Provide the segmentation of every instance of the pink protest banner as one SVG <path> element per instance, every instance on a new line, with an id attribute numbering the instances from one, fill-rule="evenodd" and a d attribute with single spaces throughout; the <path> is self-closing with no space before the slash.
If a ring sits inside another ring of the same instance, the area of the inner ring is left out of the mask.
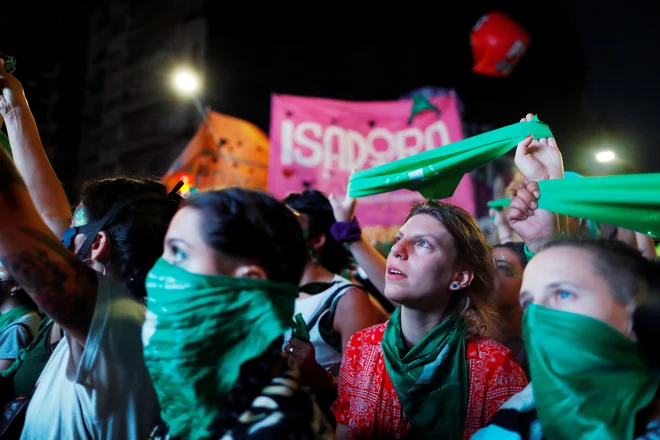
<path id="1" fill-rule="evenodd" d="M 413 104 L 412 100 L 377 102 L 354 102 L 273 94 L 271 107 L 270 148 L 268 179 L 268 190 L 280 199 L 290 193 L 303 191 L 306 184 L 311 188 L 343 196 L 346 192 L 346 184 L 352 170 L 362 170 L 461 140 L 462 133 L 455 95 L 451 94 L 429 99 L 441 112 L 427 111 L 417 114 L 409 126 L 408 122 Z M 364 226 L 398 226 L 403 224 L 411 204 L 422 199 L 417 192 L 403 190 L 361 198 L 359 202 L 357 216 Z M 474 215 L 475 209 L 470 175 L 465 175 L 453 196 L 445 201 L 462 207 Z"/>

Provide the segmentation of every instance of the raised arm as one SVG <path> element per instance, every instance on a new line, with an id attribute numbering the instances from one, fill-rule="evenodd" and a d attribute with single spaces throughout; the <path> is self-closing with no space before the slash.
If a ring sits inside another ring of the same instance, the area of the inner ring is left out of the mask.
<path id="1" fill-rule="evenodd" d="M 74 255 L 63 246 L 54 234 L 46 225 L 36 210 L 25 185 L 9 156 L 0 149 L 0 211 L 2 220 L 0 222 L 0 261 L 13 278 L 51 318 L 82 344 L 86 341 L 96 302 L 97 279 L 93 270 L 76 259 Z"/>
<path id="2" fill-rule="evenodd" d="M 386 272 L 386 258 L 362 236 L 359 240 L 349 244 L 350 251 L 359 265 L 366 274 L 368 278 L 380 293 L 384 292 Z M 337 222 L 352 221 L 355 217 L 355 212 L 357 204 L 357 200 L 346 196 L 343 200 L 338 200 L 332 193 L 329 198 Z"/>
<path id="3" fill-rule="evenodd" d="M 4 66 L 4 62 L 0 59 L 0 114 L 5 120 L 15 165 L 25 182 L 30 195 L 38 213 L 53 233 L 59 237 L 68 226 L 72 215 L 65 192 L 54 171 L 43 148 L 35 121 L 31 112 L 20 83 L 13 75 L 6 73 Z"/>

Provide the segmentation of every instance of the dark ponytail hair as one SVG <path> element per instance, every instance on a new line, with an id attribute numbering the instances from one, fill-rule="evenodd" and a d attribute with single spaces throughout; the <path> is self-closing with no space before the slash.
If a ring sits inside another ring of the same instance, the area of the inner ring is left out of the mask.
<path id="1" fill-rule="evenodd" d="M 106 224 L 103 230 L 108 235 L 111 247 L 111 258 L 109 262 L 118 273 L 120 279 L 134 296 L 140 299 L 146 297 L 145 280 L 148 273 L 162 253 L 164 240 L 170 221 L 178 208 L 178 199 L 169 195 L 166 187 L 158 181 L 146 178 L 116 177 L 94 180 L 86 183 L 82 189 L 81 203 L 85 207 L 87 224 L 99 220 L 117 203 L 130 198 L 146 195 L 155 196 L 128 205 Z"/>
<path id="2" fill-rule="evenodd" d="M 303 273 L 307 255 L 307 251 L 301 226 L 292 210 L 270 195 L 259 191 L 237 188 L 230 188 L 222 190 L 197 193 L 185 202 L 185 206 L 199 210 L 204 218 L 201 233 L 205 242 L 224 257 L 250 262 L 260 265 L 266 272 L 269 280 L 288 283 L 298 286 Z"/>
<path id="3" fill-rule="evenodd" d="M 326 196 L 321 192 L 314 190 L 308 190 L 301 193 L 291 194 L 282 201 L 295 210 L 307 216 L 309 225 L 308 235 L 310 239 L 316 236 L 325 235 L 325 242 L 321 249 L 318 258 L 321 265 L 329 271 L 336 274 L 340 273 L 345 269 L 350 267 L 351 259 L 351 254 L 343 245 L 335 240 L 330 232 L 330 228 L 336 221 L 331 204 Z"/>

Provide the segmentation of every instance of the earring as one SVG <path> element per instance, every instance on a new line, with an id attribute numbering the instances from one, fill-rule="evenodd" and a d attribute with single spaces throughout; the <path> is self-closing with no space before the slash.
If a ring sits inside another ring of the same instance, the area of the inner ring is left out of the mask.
<path id="1" fill-rule="evenodd" d="M 459 285 L 457 282 L 453 282 L 450 287 L 455 290 L 456 289 L 458 289 Z"/>

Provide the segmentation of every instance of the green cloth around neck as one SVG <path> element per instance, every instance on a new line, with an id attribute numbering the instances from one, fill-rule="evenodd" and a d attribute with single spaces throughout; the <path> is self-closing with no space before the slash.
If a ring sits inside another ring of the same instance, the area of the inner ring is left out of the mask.
<path id="1" fill-rule="evenodd" d="M 39 327 L 37 334 L 27 347 L 21 349 L 13 363 L 5 370 L 0 373 L 0 377 L 6 377 L 11 375 L 17 371 L 23 364 L 25 360 L 37 347 L 40 344 L 46 343 L 45 348 L 48 348 L 48 341 L 44 341 L 44 338 L 50 337 L 50 331 L 53 325 L 51 318 L 47 316 L 42 321 Z M 30 365 L 30 370 L 35 372 L 32 377 L 35 379 L 22 393 L 15 394 L 17 397 L 25 395 L 33 390 L 38 378 L 46 363 L 50 353 L 49 353 L 43 363 L 35 363 L 34 365 Z M 14 383 L 14 391 L 18 392 L 16 383 Z M 29 378 L 29 373 L 24 376 Z"/>
<path id="2" fill-rule="evenodd" d="M 33 311 L 32 309 L 26 306 L 20 306 L 14 308 L 7 312 L 0 315 L 0 331 L 3 330 L 10 325 L 23 316 Z"/>
<path id="3" fill-rule="evenodd" d="M 151 270 L 146 281 L 148 311 L 143 332 L 145 362 L 159 398 L 162 419 L 170 426 L 170 435 L 195 440 L 209 437 L 211 425 L 218 414 L 238 377 L 242 364 L 261 355 L 290 325 L 294 311 L 294 302 L 298 294 L 297 286 L 258 279 L 194 274 L 160 259 Z"/>
<path id="4" fill-rule="evenodd" d="M 660 376 L 652 371 L 638 350 L 636 343 L 605 323 L 583 315 L 554 310 L 532 304 L 527 307 L 523 317 L 523 335 L 529 360 L 535 403 L 544 438 L 553 439 L 583 439 L 616 440 L 633 439 L 635 417 L 638 411 L 648 406 L 658 390 Z"/>
<path id="5" fill-rule="evenodd" d="M 550 129 L 535 116 L 531 122 L 521 122 L 414 155 L 372 168 L 354 173 L 349 179 L 348 190 L 349 196 L 356 198 L 403 189 L 407 189 L 420 192 L 426 199 L 442 199 L 452 196 L 463 176 L 475 169 L 505 154 L 512 149 L 522 140 L 530 134 L 537 138 L 553 137 Z"/>
<path id="6" fill-rule="evenodd" d="M 455 315 L 449 317 L 430 332 L 408 351 L 401 331 L 401 306 L 393 312 L 385 330 L 381 346 L 386 368 L 394 386 L 406 416 L 412 425 L 411 438 L 459 440 L 463 437 L 465 419 L 467 414 L 469 381 L 466 354 L 466 324 L 462 317 Z"/>
<path id="7" fill-rule="evenodd" d="M 540 197 L 538 203 L 538 208 L 572 217 L 586 219 L 605 224 L 609 224 L 646 234 L 656 238 L 660 237 L 660 173 L 652 174 L 625 175 L 596 177 L 585 177 L 578 179 L 568 179 L 546 180 L 539 182 Z"/>

